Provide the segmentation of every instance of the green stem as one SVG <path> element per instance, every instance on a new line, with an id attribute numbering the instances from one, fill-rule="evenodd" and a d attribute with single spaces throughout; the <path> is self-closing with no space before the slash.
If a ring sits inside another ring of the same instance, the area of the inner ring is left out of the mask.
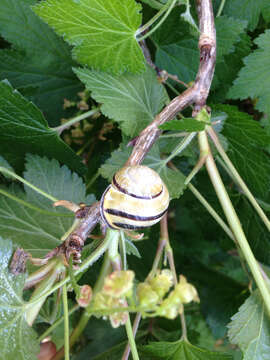
<path id="1" fill-rule="evenodd" d="M 65 360 L 69 360 L 70 359 L 69 352 L 69 315 L 68 306 L 67 293 L 67 289 L 66 284 L 64 284 L 62 290 L 63 305 L 64 315 L 64 338 L 65 356 Z"/>
<path id="2" fill-rule="evenodd" d="M 133 333 L 132 327 L 131 324 L 130 317 L 128 314 L 128 318 L 125 325 L 130 347 L 133 358 L 133 360 L 139 360 L 139 358 L 136 345 L 135 339 Z"/>
<path id="3" fill-rule="evenodd" d="M 260 206 L 252 194 L 239 174 L 229 158 L 223 148 L 215 132 L 212 127 L 207 127 L 207 131 L 211 137 L 220 155 L 224 161 L 229 170 L 229 175 L 231 176 L 232 175 L 233 180 L 237 182 L 252 205 L 259 215 L 269 231 L 270 231 L 270 222 L 269 220 Z"/>
<path id="4" fill-rule="evenodd" d="M 71 217 L 75 216 L 74 215 L 65 213 L 59 213 L 47 210 L 42 209 L 36 206 L 17 197 L 2 189 L 0 189 L 0 194 L 1 194 L 15 201 L 20 204 L 33 210 L 41 213 L 42 214 L 50 216 Z"/>
<path id="5" fill-rule="evenodd" d="M 107 250 L 110 239 L 109 238 L 105 238 L 102 244 L 100 244 L 94 252 L 84 261 L 79 269 L 74 272 L 75 276 L 79 274 L 84 271 L 102 256 L 103 253 Z M 59 282 L 44 294 L 38 297 L 29 303 L 29 305 L 31 304 L 32 305 L 40 301 L 43 297 L 47 297 L 65 284 L 70 281 L 70 277 L 66 276 L 63 280 Z"/>
<path id="6" fill-rule="evenodd" d="M 86 186 L 86 190 L 88 190 L 100 175 L 100 173 L 98 170 L 95 175 L 90 179 Z"/>
<path id="7" fill-rule="evenodd" d="M 63 316 L 60 318 L 51 325 L 38 339 L 38 342 L 40 342 L 48 336 L 54 330 L 60 325 L 61 325 L 64 320 L 64 316 Z M 68 314 L 69 318 L 73 313 L 79 309 L 80 309 L 80 307 L 77 303 L 71 310 L 69 310 Z"/>
<path id="8" fill-rule="evenodd" d="M 268 290 L 267 286 L 262 276 L 260 269 L 254 256 L 251 250 L 242 228 L 238 217 L 232 204 L 221 178 L 212 155 L 209 145 L 206 132 L 204 130 L 198 134 L 199 145 L 202 152 L 208 152 L 208 155 L 206 159 L 206 167 L 211 180 L 224 212 L 231 229 L 237 241 L 248 264 L 252 274 L 260 291 L 269 315 L 270 315 L 270 294 Z"/>
<path id="9" fill-rule="evenodd" d="M 71 256 L 69 260 L 69 274 L 72 286 L 76 296 L 76 299 L 79 299 L 80 297 L 80 287 L 77 283 L 76 279 L 75 278 L 73 266 L 73 256 Z"/>
<path id="10" fill-rule="evenodd" d="M 138 30 L 136 34 L 136 36 L 137 36 L 143 32 L 148 28 L 166 11 L 165 15 L 163 17 L 151 30 L 141 37 L 136 39 L 138 42 L 143 40 L 147 38 L 148 37 L 159 28 L 169 15 L 171 11 L 175 5 L 177 1 L 178 0 L 172 0 L 170 4 L 169 0 L 164 6 L 150 21 L 140 28 Z"/>
<path id="11" fill-rule="evenodd" d="M 86 326 L 89 320 L 92 315 L 92 313 L 90 310 L 90 305 L 88 305 L 88 306 L 84 311 L 78 323 L 72 333 L 70 339 L 70 349 L 78 339 L 82 333 Z M 101 270 L 99 274 L 98 278 L 93 290 L 93 295 L 100 291 L 103 286 L 104 280 L 111 268 L 110 259 L 109 261 L 108 253 L 106 253 L 104 257 L 104 259 Z M 61 348 L 54 357 L 53 360 L 61 360 L 64 355 L 64 350 L 65 349 Z"/>
<path id="12" fill-rule="evenodd" d="M 143 2 L 152 7 L 158 10 L 160 9 L 165 5 L 163 4 L 162 4 L 155 0 L 141 0 L 141 2 Z"/>
<path id="13" fill-rule="evenodd" d="M 172 152 L 165 160 L 165 164 L 166 164 L 172 159 L 176 156 L 180 154 L 190 143 L 195 136 L 196 134 L 196 132 L 192 132 L 183 139 L 176 147 Z"/>
<path id="14" fill-rule="evenodd" d="M 119 239 L 120 235 L 120 231 L 118 230 L 114 230 L 109 228 L 108 227 L 106 236 L 110 237 L 111 240 L 110 241 L 108 249 L 108 255 L 111 262 L 114 270 L 121 270 L 121 261 L 120 256 L 118 251 Z"/>
<path id="15" fill-rule="evenodd" d="M 35 186 L 24 179 L 13 172 L 3 167 L 0 167 L 0 172 L 7 174 L 12 177 L 16 179 L 24 184 L 28 186 L 37 192 L 50 200 L 54 202 L 59 201 L 56 198 L 48 194 Z"/>
<path id="16" fill-rule="evenodd" d="M 219 6 L 219 7 L 216 17 L 219 17 L 221 14 L 223 10 L 226 0 L 222 0 Z"/>
<path id="17" fill-rule="evenodd" d="M 88 111 L 73 118 L 61 125 L 57 127 L 51 129 L 57 132 L 59 136 L 64 130 L 68 129 L 71 126 L 78 122 L 91 116 L 99 112 L 99 109 L 95 109 Z"/>
<path id="18" fill-rule="evenodd" d="M 230 238 L 234 241 L 235 241 L 234 235 L 233 234 L 230 229 L 227 225 L 218 214 L 214 209 L 200 193 L 192 184 L 188 184 L 188 188 L 201 203 L 212 216 L 216 221 L 222 228 Z"/>

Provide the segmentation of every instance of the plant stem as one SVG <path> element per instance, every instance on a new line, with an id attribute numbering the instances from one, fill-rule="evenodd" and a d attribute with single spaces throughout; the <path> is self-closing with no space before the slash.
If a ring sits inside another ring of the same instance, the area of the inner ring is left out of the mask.
<path id="1" fill-rule="evenodd" d="M 218 151 L 225 163 L 229 170 L 229 175 L 233 174 L 233 180 L 236 181 L 243 191 L 264 223 L 269 231 L 270 231 L 270 222 L 269 220 L 260 206 L 252 194 L 239 174 L 229 158 L 223 148 L 215 132 L 212 127 L 207 127 L 207 132 L 208 132 L 216 147 Z"/>
<path id="2" fill-rule="evenodd" d="M 183 151 L 190 143 L 195 136 L 196 134 L 196 132 L 192 132 L 183 139 L 176 147 L 172 152 L 165 160 L 165 164 L 166 164 L 172 159 Z"/>
<path id="3" fill-rule="evenodd" d="M 84 261 L 79 269 L 74 272 L 75 276 L 87 269 L 90 266 L 101 257 L 103 253 L 107 250 L 110 239 L 109 238 L 105 238 L 102 244 L 99 245 L 96 250 L 94 250 L 92 254 Z M 32 305 L 40 301 L 43 297 L 47 297 L 65 284 L 70 281 L 70 277 L 66 276 L 63 280 L 59 282 L 49 290 L 45 293 L 32 301 L 29 303 Z"/>
<path id="4" fill-rule="evenodd" d="M 38 339 L 38 342 L 40 342 L 44 339 L 56 328 L 64 321 L 64 316 L 62 316 L 62 317 L 53 323 Z M 70 316 L 81 307 L 77 304 L 70 310 L 69 309 L 68 316 Z"/>
<path id="5" fill-rule="evenodd" d="M 52 130 L 56 131 L 59 134 L 57 135 L 61 135 L 62 132 L 67 129 L 71 126 L 78 122 L 91 116 L 99 112 L 99 109 L 93 109 L 89 111 L 88 111 L 73 118 L 69 120 L 63 124 L 57 127 L 52 128 Z"/>
<path id="6" fill-rule="evenodd" d="M 139 360 L 139 358 L 136 345 L 134 336 L 132 328 L 129 314 L 128 313 L 128 318 L 125 324 L 127 336 L 128 336 L 129 343 L 131 351 L 133 358 L 133 360 Z"/>
<path id="7" fill-rule="evenodd" d="M 138 328 L 141 318 L 141 313 L 138 312 L 134 320 L 132 329 L 133 333 L 133 337 L 135 337 L 137 332 Z M 122 357 L 121 360 L 128 360 L 129 355 L 130 351 L 130 347 L 129 342 L 126 347 Z"/>
<path id="8" fill-rule="evenodd" d="M 65 360 L 69 360 L 70 359 L 69 354 L 69 315 L 68 308 L 67 293 L 67 289 L 66 284 L 64 284 L 62 290 L 63 305 L 64 315 L 64 338 L 65 356 Z"/>
<path id="9" fill-rule="evenodd" d="M 219 7 L 216 17 L 219 17 L 221 14 L 223 10 L 226 0 L 222 0 L 219 6 Z"/>
<path id="10" fill-rule="evenodd" d="M 48 194 L 42 190 L 38 188 L 13 172 L 3 167 L 0 167 L 0 172 L 7 174 L 12 177 L 16 179 L 24 184 L 28 186 L 37 192 L 50 200 L 54 202 L 56 202 L 58 199 Z"/>
<path id="11" fill-rule="evenodd" d="M 88 190 L 100 175 L 100 173 L 98 170 L 95 175 L 90 179 L 86 186 L 86 190 Z"/>
<path id="12" fill-rule="evenodd" d="M 187 185 L 189 189 L 194 195 L 201 203 L 206 209 L 210 214 L 222 228 L 230 238 L 234 241 L 235 241 L 234 235 L 233 234 L 230 229 L 227 225 L 214 209 L 200 193 L 191 183 Z"/>
<path id="13" fill-rule="evenodd" d="M 166 19 L 175 5 L 177 1 L 178 0 L 172 0 L 171 3 L 169 1 L 165 4 L 163 8 L 159 10 L 159 11 L 150 21 L 140 28 L 138 30 L 136 34 L 136 36 L 137 36 L 142 33 L 154 23 L 162 14 L 166 11 L 165 15 L 163 17 L 156 26 L 154 26 L 151 30 L 141 37 L 136 39 L 138 42 L 143 40 L 150 36 L 151 34 L 157 30 Z"/>
<path id="14" fill-rule="evenodd" d="M 242 228 L 238 217 L 228 195 L 219 173 L 212 155 L 209 145 L 206 133 L 207 132 L 203 131 L 198 133 L 198 138 L 201 152 L 208 152 L 208 155 L 206 159 L 206 167 L 211 180 L 224 212 L 228 222 L 235 237 L 240 247 L 247 262 L 258 287 L 260 291 L 269 315 L 270 317 L 270 294 L 266 284 L 262 276 L 260 269 L 254 256 L 251 250 Z"/>
<path id="15" fill-rule="evenodd" d="M 141 0 L 141 1 L 154 8 L 159 10 L 160 9 L 165 5 L 163 4 L 162 4 L 155 0 Z"/>
<path id="16" fill-rule="evenodd" d="M 90 310 L 91 306 L 91 302 L 86 309 L 83 312 L 82 316 L 81 316 L 79 321 L 72 333 L 70 337 L 70 349 L 78 339 L 84 330 L 88 322 L 92 315 L 92 313 Z M 109 272 L 111 267 L 109 258 L 107 252 L 104 257 L 104 259 L 101 270 L 93 290 L 93 296 L 98 292 L 100 291 L 102 287 L 104 282 L 104 278 L 106 277 Z M 56 354 L 53 358 L 52 360 L 59 360 L 63 358 L 64 354 L 64 350 L 62 347 Z"/>

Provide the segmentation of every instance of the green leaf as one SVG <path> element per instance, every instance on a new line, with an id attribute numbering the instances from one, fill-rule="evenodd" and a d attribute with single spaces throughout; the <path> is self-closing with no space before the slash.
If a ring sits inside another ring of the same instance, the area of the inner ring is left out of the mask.
<path id="1" fill-rule="evenodd" d="M 265 1 L 262 9 L 262 15 L 266 22 L 270 22 L 270 5 L 269 1 Z"/>
<path id="2" fill-rule="evenodd" d="M 224 8 L 223 13 L 229 16 L 233 17 L 237 19 L 247 20 L 248 22 L 248 26 L 249 30 L 254 30 L 256 27 L 258 23 L 260 14 L 263 8 L 268 2 L 268 0 L 259 0 L 255 1 L 251 0 L 243 0 L 239 2 L 238 0 L 229 0 L 231 1 L 226 1 Z"/>
<path id="3" fill-rule="evenodd" d="M 81 81 L 85 83 L 87 89 L 92 92 L 92 97 L 98 102 L 102 103 L 101 109 L 102 113 L 115 121 L 119 122 L 121 129 L 126 135 L 135 136 L 149 124 L 164 105 L 168 98 L 163 86 L 157 80 L 155 72 L 148 66 L 146 70 L 142 75 L 125 74 L 120 76 L 111 75 L 106 73 L 94 71 L 87 69 L 75 69 L 75 73 L 77 74 Z"/>
<path id="4" fill-rule="evenodd" d="M 93 0 L 90 2 L 87 0 L 74 1 L 66 0 L 49 0 L 41 2 L 34 7 L 34 11 L 45 21 L 59 34 L 63 36 L 66 41 L 75 46 L 73 53 L 76 59 L 81 63 L 95 68 L 101 70 L 111 72 L 118 74 L 127 71 L 135 73 L 144 69 L 144 57 L 135 37 L 137 30 L 141 24 L 142 18 L 140 12 L 141 6 L 133 0 L 127 0 L 123 1 L 117 0 Z"/>
<path id="5" fill-rule="evenodd" d="M 42 211 L 38 211 L 15 201 L 5 196 L 0 196 L 0 230 L 2 235 L 12 240 L 36 256 L 43 255 L 61 243 L 61 237 L 72 225 L 74 218 L 73 214 L 62 208 L 54 208 L 51 202 L 25 185 L 25 193 L 17 186 L 4 190 L 33 206 L 38 207 Z M 88 203 L 94 202 L 93 196 L 86 197 L 85 192 L 85 187 L 81 179 L 77 174 L 73 173 L 65 166 L 60 167 L 59 163 L 55 160 L 49 160 L 38 156 L 28 155 L 27 157 L 26 170 L 24 174 L 25 179 L 58 199 L 68 200 L 77 203 L 83 202 Z"/>
<path id="6" fill-rule="evenodd" d="M 251 191 L 259 196 L 266 197 L 269 191 L 270 175 L 270 160 L 262 149 L 269 144 L 270 138 L 258 122 L 254 120 L 250 115 L 238 111 L 236 107 L 227 105 L 217 105 L 213 108 L 226 112 L 228 116 L 223 129 L 222 133 L 227 139 L 229 144 L 228 155 L 240 174 L 247 183 Z"/>
<path id="7" fill-rule="evenodd" d="M 239 312 L 232 317 L 232 321 L 228 326 L 229 330 L 228 332 L 229 338 L 232 344 L 236 344 L 240 347 L 244 354 L 244 360 L 268 360 L 270 351 L 270 323 L 269 316 L 266 312 L 263 301 L 258 290 L 255 290 L 239 309 Z"/>
<path id="8" fill-rule="evenodd" d="M 270 30 L 266 30 L 264 34 L 262 34 L 253 41 L 258 45 L 258 49 L 256 50 L 244 59 L 245 66 L 240 71 L 237 78 L 234 82 L 233 86 L 230 90 L 227 97 L 235 99 L 244 99 L 250 97 L 257 100 L 255 108 L 262 112 L 270 113 L 270 87 L 267 75 L 270 71 L 270 65 L 269 61 L 270 53 Z"/>
<path id="9" fill-rule="evenodd" d="M 228 360 L 232 360 L 232 356 L 229 354 L 211 351 L 201 348 L 195 346 L 183 340 L 181 340 L 174 342 L 154 342 L 148 345 L 142 347 L 142 353 L 149 356 L 150 355 L 153 360 L 157 359 L 176 360 Z"/>
<path id="10" fill-rule="evenodd" d="M 0 166 L 5 168 L 9 170 L 10 171 L 14 172 L 13 168 L 12 168 L 6 160 L 1 156 L 0 157 Z M 5 173 L 3 173 L 1 174 L 7 178 L 12 179 L 14 179 L 11 176 Z"/>
<path id="11" fill-rule="evenodd" d="M 247 23 L 246 21 L 236 19 L 225 16 L 220 16 L 215 19 L 215 23 L 217 36 L 217 62 L 222 61 L 223 57 L 228 54 L 234 52 L 235 48 L 235 44 L 239 42 L 241 33 L 243 33 L 246 27 Z"/>
<path id="12" fill-rule="evenodd" d="M 26 322 L 25 317 L 26 304 L 24 301 L 22 296 L 25 279 L 25 275 L 14 275 L 9 272 L 9 262 L 12 255 L 12 245 L 11 241 L 0 238 L 0 256 L 1 258 L 0 267 L 0 346 L 1 350 L 0 355 L 0 360 L 35 360 L 39 351 L 39 344 L 36 333 L 34 331 Z"/>
<path id="13" fill-rule="evenodd" d="M 173 130 L 191 132 L 204 130 L 206 123 L 201 121 L 199 121 L 193 118 L 183 118 L 185 119 L 178 120 L 174 119 L 160 126 L 161 130 Z"/>
<path id="14" fill-rule="evenodd" d="M 81 89 L 81 85 L 72 70 L 73 63 L 69 46 L 50 29 L 48 25 L 38 18 L 30 8 L 30 6 L 35 4 L 37 0 L 2 0 L 0 3 L 0 32 L 5 39 L 13 44 L 13 50 L 7 49 L 0 51 L 0 80 L 7 78 L 16 89 L 21 89 L 25 94 L 31 90 L 30 98 L 41 108 L 51 124 L 56 124 L 63 115 L 63 98 L 73 99 Z"/>
<path id="15" fill-rule="evenodd" d="M 26 153 L 30 152 L 36 154 L 50 156 L 68 165 L 73 170 L 75 170 L 81 174 L 85 172 L 85 167 L 82 163 L 80 158 L 61 140 L 55 131 L 49 128 L 47 123 L 39 109 L 32 103 L 28 101 L 19 93 L 15 90 L 6 82 L 0 82 L 0 152 L 13 167 L 17 170 L 21 170 L 23 165 L 23 160 Z"/>

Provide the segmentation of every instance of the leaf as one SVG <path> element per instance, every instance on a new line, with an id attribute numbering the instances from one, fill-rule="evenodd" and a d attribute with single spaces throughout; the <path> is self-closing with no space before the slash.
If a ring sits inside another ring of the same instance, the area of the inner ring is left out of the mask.
<path id="1" fill-rule="evenodd" d="M 229 354 L 218 352 L 211 351 L 201 348 L 195 346 L 183 340 L 181 340 L 174 342 L 154 342 L 148 345 L 141 347 L 143 354 L 150 355 L 153 360 L 157 359 L 176 360 L 228 360 L 232 360 L 232 356 Z"/>
<path id="2" fill-rule="evenodd" d="M 17 170 L 21 170 L 23 165 L 23 160 L 26 153 L 29 152 L 36 154 L 50 156 L 66 164 L 73 170 L 75 170 L 81 174 L 85 172 L 85 167 L 82 163 L 81 158 L 76 155 L 59 137 L 55 131 L 49 128 L 47 123 L 39 109 L 32 103 L 28 101 L 19 93 L 15 90 L 6 82 L 0 82 L 0 152 L 13 167 Z"/>
<path id="3" fill-rule="evenodd" d="M 128 71 L 133 73 L 144 70 L 144 57 L 135 37 L 137 30 L 141 24 L 141 6 L 133 0 L 127 0 L 123 1 L 117 0 L 93 0 L 90 2 L 87 0 L 74 1 L 66 0 L 49 0 L 41 2 L 34 7 L 34 11 L 45 21 L 59 34 L 63 36 L 66 41 L 75 46 L 73 52 L 76 59 L 81 63 L 92 67 L 99 70 L 111 72 L 117 74 Z"/>
<path id="4" fill-rule="evenodd" d="M 270 71 L 270 65 L 269 61 L 270 53 L 270 30 L 266 30 L 264 34 L 262 34 L 253 41 L 258 45 L 258 49 L 256 50 L 244 59 L 245 66 L 240 71 L 237 78 L 234 82 L 233 86 L 230 90 L 227 97 L 234 99 L 244 99 L 249 97 L 253 98 L 259 98 L 256 102 L 255 108 L 262 112 L 270 113 L 270 87 L 267 75 Z"/>
<path id="5" fill-rule="evenodd" d="M 74 218 L 73 214 L 62 208 L 53 208 L 51 200 L 50 201 L 25 185 L 25 194 L 19 187 L 15 186 L 4 190 L 9 192 L 10 194 L 39 208 L 42 211 L 37 211 L 4 196 L 0 196 L 0 230 L 2 235 L 13 240 L 16 243 L 37 256 L 43 255 L 61 243 L 61 237 L 72 225 Z M 54 196 L 58 199 L 62 199 L 72 201 L 76 203 L 84 202 L 89 203 L 93 202 L 93 197 L 85 197 L 85 187 L 81 179 L 77 174 L 73 173 L 65 166 L 60 167 L 59 163 L 55 160 L 50 160 L 32 155 L 27 156 L 26 170 L 24 174 L 25 179 L 49 194 Z"/>
<path id="6" fill-rule="evenodd" d="M 270 138 L 263 129 L 258 122 L 254 121 L 250 115 L 238 111 L 236 107 L 228 105 L 215 105 L 214 109 L 226 112 L 228 116 L 223 129 L 222 133 L 227 139 L 229 144 L 228 155 L 241 176 L 247 183 L 251 191 L 259 196 L 266 197 L 269 191 L 270 175 L 270 161 L 266 154 L 264 153 L 263 148 L 269 144 Z"/>
<path id="7" fill-rule="evenodd" d="M 243 360 L 268 360 L 270 351 L 270 323 L 268 313 L 267 315 L 263 301 L 258 290 L 255 290 L 239 309 L 239 312 L 232 317 L 232 321 L 228 326 L 229 329 L 228 333 L 231 344 L 236 344 L 240 347 L 244 354 Z"/>
<path id="8" fill-rule="evenodd" d="M 25 278 L 25 274 L 16 276 L 10 273 L 8 268 L 10 259 L 12 254 L 12 245 L 11 241 L 0 238 L 0 256 L 1 258 L 0 267 L 0 346 L 1 350 L 0 355 L 0 360 L 35 360 L 39 351 L 39 344 L 36 333 L 34 331 L 26 322 L 25 317 L 26 304 L 22 297 Z"/>
<path id="9" fill-rule="evenodd" d="M 6 160 L 1 156 L 0 157 L 0 166 L 5 168 L 10 171 L 14 172 L 13 168 L 12 168 Z M 3 173 L 1 174 L 7 178 L 12 179 L 13 179 L 12 177 L 5 173 Z"/>
<path id="10" fill-rule="evenodd" d="M 41 107 L 50 124 L 57 124 L 63 114 L 63 98 L 73 99 L 81 89 L 81 85 L 73 73 L 72 68 L 73 63 L 69 46 L 50 29 L 48 25 L 38 18 L 30 8 L 30 6 L 35 4 L 37 0 L 1 0 L 0 5 L 0 32 L 5 39 L 13 44 L 13 49 L 5 49 L 0 51 L 0 80 L 7 78 L 15 88 L 22 90 L 26 96 L 31 89 L 30 99 L 34 101 L 37 106 Z"/>
<path id="11" fill-rule="evenodd" d="M 204 130 L 206 123 L 195 119 L 193 118 L 183 118 L 185 119 L 178 120 L 174 119 L 161 125 L 160 128 L 163 130 L 173 130 L 191 132 Z"/>
<path id="12" fill-rule="evenodd" d="M 220 16 L 215 19 L 215 23 L 217 35 L 217 62 L 221 62 L 224 56 L 235 51 L 235 45 L 241 40 L 240 36 L 244 31 L 246 27 L 247 23 L 246 21 L 236 19 L 225 16 Z"/>
<path id="13" fill-rule="evenodd" d="M 151 122 L 164 105 L 168 98 L 164 88 L 157 80 L 155 72 L 148 66 L 146 70 L 142 75 L 125 74 L 120 76 L 111 75 L 106 73 L 94 71 L 87 69 L 74 69 L 75 73 L 77 74 L 81 81 L 85 83 L 87 89 L 92 92 L 92 96 L 97 102 L 102 103 L 101 110 L 103 114 L 117 122 L 118 122 L 123 132 L 127 135 L 133 136 L 138 134 L 142 130 Z"/>
<path id="14" fill-rule="evenodd" d="M 265 1 L 262 8 L 262 15 L 266 22 L 270 22 L 270 3 L 267 1 Z"/>
<path id="15" fill-rule="evenodd" d="M 237 0 L 231 0 L 226 2 L 224 8 L 223 13 L 229 16 L 233 17 L 237 19 L 247 20 L 248 22 L 248 26 L 249 30 L 254 30 L 256 27 L 258 23 L 260 14 L 264 6 L 264 4 L 268 4 L 268 0 L 259 0 L 255 1 L 251 0 L 243 0 L 240 2 Z"/>

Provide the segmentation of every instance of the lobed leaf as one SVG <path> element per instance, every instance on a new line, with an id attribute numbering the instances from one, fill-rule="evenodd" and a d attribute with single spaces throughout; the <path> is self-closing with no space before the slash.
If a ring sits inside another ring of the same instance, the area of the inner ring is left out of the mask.
<path id="1" fill-rule="evenodd" d="M 49 128 L 47 123 L 39 109 L 35 105 L 24 98 L 20 93 L 13 89 L 8 82 L 0 82 L 0 152 L 15 169 L 22 169 L 25 154 L 29 152 L 36 154 L 50 156 L 68 165 L 73 170 L 75 170 L 81 174 L 85 172 L 85 167 L 82 163 L 80 158 L 61 140 L 55 131 Z"/>
<path id="2" fill-rule="evenodd" d="M 2 189 L 9 192 L 9 194 L 39 209 L 39 211 L 5 196 L 0 196 L 0 230 L 2 235 L 12 240 L 36 256 L 43 255 L 61 243 L 61 238 L 65 232 L 69 229 L 73 222 L 74 218 L 73 214 L 62 208 L 53 208 L 51 201 L 37 193 L 29 187 L 25 186 L 25 193 L 17 186 L 13 186 L 8 189 L 3 187 Z M 32 155 L 27 156 L 26 170 L 24 174 L 25 179 L 42 190 L 54 196 L 58 199 L 72 201 L 76 203 L 84 202 L 89 204 L 94 201 L 94 196 L 85 196 L 85 186 L 80 178 L 77 174 L 73 173 L 65 166 L 60 167 L 59 163 L 55 160 L 50 160 Z"/>
<path id="3" fill-rule="evenodd" d="M 142 347 L 142 353 L 149 356 L 150 355 L 153 360 L 157 359 L 176 360 L 228 360 L 232 360 L 232 356 L 229 354 L 218 352 L 211 351 L 201 348 L 195 346 L 188 342 L 184 340 L 180 340 L 175 342 L 154 342 L 148 345 Z"/>
<path id="4" fill-rule="evenodd" d="M 163 86 L 157 80 L 155 72 L 148 66 L 146 71 L 140 75 L 128 74 L 124 74 L 120 76 L 113 75 L 102 72 L 93 71 L 88 69 L 74 69 L 75 73 L 77 74 L 81 81 L 85 83 L 86 87 L 91 93 L 92 96 L 97 102 L 102 103 L 101 110 L 103 114 L 117 122 L 118 122 L 124 134 L 131 136 L 135 136 L 151 122 L 164 105 L 168 98 Z"/>
<path id="5" fill-rule="evenodd" d="M 1 350 L 0 355 L 0 360 L 35 360 L 39 351 L 39 343 L 35 331 L 26 323 L 25 314 L 27 304 L 24 301 L 22 296 L 25 279 L 25 275 L 14 275 L 9 272 L 9 262 L 12 255 L 12 245 L 11 241 L 2 239 L 0 236 L 0 256 L 1 258 L 0 267 L 0 346 Z"/>
<path id="6" fill-rule="evenodd" d="M 245 113 L 238 111 L 236 107 L 228 105 L 217 105 L 213 108 L 226 112 L 228 116 L 223 129 L 222 133 L 227 139 L 229 144 L 228 155 L 235 166 L 252 191 L 260 196 L 265 197 L 269 191 L 270 177 L 270 161 L 268 156 L 263 152 L 263 148 L 269 144 L 270 138 L 258 122 L 254 121 L 252 117 Z"/>
<path id="7" fill-rule="evenodd" d="M 13 86 L 19 89 L 42 109 L 50 124 L 57 124 L 61 116 L 63 116 L 63 98 L 73 99 L 81 89 L 81 85 L 72 71 L 72 65 L 74 65 L 69 47 L 61 38 L 56 35 L 52 29 L 35 15 L 30 7 L 36 3 L 36 0 L 2 0 L 0 3 L 0 34 L 13 45 L 12 49 L 5 49 L 0 51 L 0 80 L 7 78 Z"/>
<path id="8" fill-rule="evenodd" d="M 173 130 L 191 132 L 204 130 L 206 123 L 201 121 L 199 121 L 193 118 L 183 118 L 185 119 L 178 120 L 174 119 L 161 125 L 160 128 L 163 130 Z"/>
<path id="9" fill-rule="evenodd" d="M 228 98 L 239 99 L 244 99 L 249 97 L 253 98 L 257 98 L 255 108 L 262 112 L 270 113 L 270 87 L 267 75 L 270 71 L 270 65 L 269 61 L 270 53 L 270 30 L 266 30 L 264 34 L 262 34 L 253 41 L 258 45 L 258 49 L 245 58 L 244 61 L 245 66 L 239 71 L 238 77 L 235 81 L 227 96 Z"/>
<path id="10" fill-rule="evenodd" d="M 243 360 L 265 360 L 269 359 L 270 347 L 270 325 L 269 316 L 266 312 L 263 301 L 258 290 L 255 290 L 239 309 L 239 312 L 232 317 L 232 322 L 228 326 L 229 330 L 228 333 L 231 344 L 236 344 L 240 347 L 244 354 Z"/>
<path id="11" fill-rule="evenodd" d="M 144 57 L 135 37 L 137 29 L 141 24 L 141 6 L 133 0 L 127 0 L 123 1 L 119 0 L 93 0 L 90 2 L 87 0 L 73 1 L 67 0 L 49 0 L 38 3 L 33 10 L 59 34 L 63 36 L 66 41 L 75 46 L 73 52 L 76 59 L 81 63 L 95 68 L 99 70 L 111 72 L 117 74 L 127 71 L 134 73 L 145 69 Z"/>

